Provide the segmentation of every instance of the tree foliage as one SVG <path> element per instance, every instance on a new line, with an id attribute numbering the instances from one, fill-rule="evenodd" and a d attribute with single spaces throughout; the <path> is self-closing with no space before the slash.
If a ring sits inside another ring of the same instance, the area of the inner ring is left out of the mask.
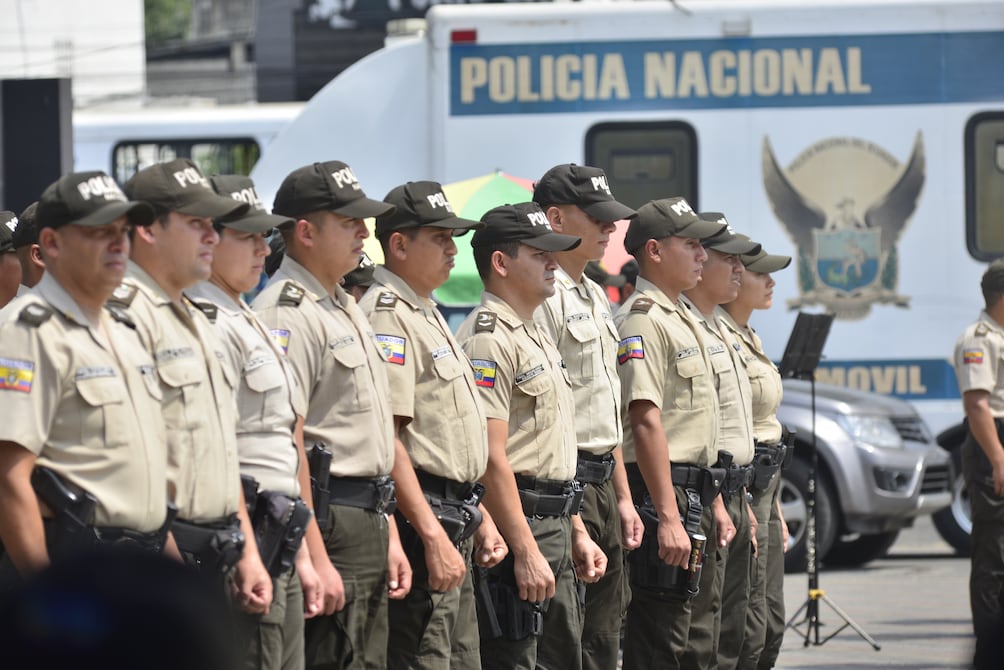
<path id="1" fill-rule="evenodd" d="M 189 30 L 192 13 L 192 0 L 144 0 L 145 20 L 145 30 L 147 47 L 157 47 L 171 41 L 180 39 L 186 36 Z"/>

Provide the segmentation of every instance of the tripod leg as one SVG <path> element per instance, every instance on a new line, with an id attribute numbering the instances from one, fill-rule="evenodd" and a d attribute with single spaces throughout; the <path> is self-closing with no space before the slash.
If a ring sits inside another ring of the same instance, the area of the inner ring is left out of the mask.
<path id="1" fill-rule="evenodd" d="M 857 632 L 860 637 L 866 641 L 877 651 L 881 649 L 880 645 L 865 631 L 856 623 L 835 603 L 823 594 L 820 599 L 825 602 L 835 613 L 841 617 L 845 624 Z"/>

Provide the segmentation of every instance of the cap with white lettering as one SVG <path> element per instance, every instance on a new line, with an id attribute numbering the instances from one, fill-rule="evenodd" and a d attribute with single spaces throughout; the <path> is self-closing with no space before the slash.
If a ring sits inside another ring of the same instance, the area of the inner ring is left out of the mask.
<path id="1" fill-rule="evenodd" d="M 725 224 L 715 223 L 701 220 L 684 197 L 672 197 L 649 201 L 638 209 L 637 215 L 630 223 L 625 235 L 624 245 L 627 252 L 633 252 L 642 246 L 650 239 L 658 240 L 673 236 L 703 240 L 725 230 Z"/>
<path id="2" fill-rule="evenodd" d="M 28 205 L 17 218 L 17 225 L 14 231 L 13 238 L 13 243 L 14 249 L 18 249 L 38 243 L 38 229 L 36 221 L 36 211 L 38 203 L 37 201 Z"/>
<path id="3" fill-rule="evenodd" d="M 13 242 L 14 231 L 18 223 L 18 218 L 14 212 L 5 210 L 0 212 L 0 253 L 6 253 L 15 249 Z"/>
<path id="4" fill-rule="evenodd" d="M 370 287 L 375 281 L 374 276 L 376 265 L 364 251 L 361 257 L 357 268 L 344 275 L 341 281 L 343 289 L 349 289 L 356 286 L 363 287 Z"/>
<path id="5" fill-rule="evenodd" d="M 314 211 L 329 211 L 351 218 L 368 218 L 386 215 L 393 211 L 393 206 L 381 201 L 369 199 L 365 194 L 350 167 L 341 161 L 327 161 L 298 168 L 285 177 L 276 194 L 273 205 L 273 213 L 297 218 Z"/>
<path id="6" fill-rule="evenodd" d="M 245 215 L 249 208 L 246 202 L 236 202 L 231 198 L 219 195 L 214 192 L 207 179 L 197 165 L 189 159 L 181 158 L 167 162 L 155 164 L 141 170 L 126 182 L 124 190 L 131 198 L 149 203 L 157 212 L 176 212 L 195 217 L 211 218 L 218 220 Z"/>
<path id="7" fill-rule="evenodd" d="M 145 202 L 129 200 L 113 179 L 102 171 L 90 171 L 68 174 L 48 186 L 40 197 L 35 212 L 35 222 L 39 230 L 46 227 L 57 228 L 69 224 L 92 227 L 106 225 L 126 215 L 133 225 L 145 226 L 152 223 L 155 217 L 153 208 Z"/>
<path id="8" fill-rule="evenodd" d="M 604 223 L 633 218 L 637 214 L 635 210 L 615 200 L 611 193 L 605 173 L 602 169 L 589 166 L 580 166 L 573 164 L 560 164 L 548 170 L 534 186 L 533 201 L 545 209 L 553 205 L 575 205 L 595 219 Z"/>
<path id="9" fill-rule="evenodd" d="M 491 209 L 480 218 L 486 227 L 475 232 L 471 240 L 471 247 L 488 246 L 506 242 L 519 242 L 540 250 L 553 252 L 572 250 L 582 242 L 579 237 L 556 233 L 551 228 L 546 215 L 535 202 L 526 202 L 513 205 L 505 205 Z"/>
<path id="10" fill-rule="evenodd" d="M 391 212 L 376 218 L 375 233 L 377 238 L 396 230 L 424 226 L 453 229 L 455 235 L 464 235 L 468 230 L 484 228 L 484 223 L 457 217 L 440 184 L 434 181 L 417 181 L 394 187 L 383 200 L 396 208 Z"/>
<path id="11" fill-rule="evenodd" d="M 737 234 L 728 222 L 724 214 L 719 212 L 702 212 L 697 215 L 703 220 L 725 225 L 725 229 L 712 237 L 701 241 L 704 247 L 718 251 L 723 254 L 750 255 L 756 255 L 761 249 L 761 244 L 752 241 L 748 236 Z"/>
<path id="12" fill-rule="evenodd" d="M 268 212 L 258 194 L 254 182 L 250 177 L 243 175 L 214 175 L 209 181 L 214 191 L 219 194 L 247 204 L 249 208 L 245 214 L 237 218 L 218 220 L 219 224 L 225 227 L 248 233 L 263 233 L 283 225 L 293 223 L 293 220 L 288 217 L 273 215 Z"/>

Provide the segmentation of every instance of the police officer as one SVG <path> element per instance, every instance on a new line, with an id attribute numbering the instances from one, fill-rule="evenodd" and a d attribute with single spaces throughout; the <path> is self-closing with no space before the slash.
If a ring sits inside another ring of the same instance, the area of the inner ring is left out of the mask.
<path id="1" fill-rule="evenodd" d="M 267 330 L 240 296 L 257 286 L 269 248 L 265 237 L 273 228 L 293 221 L 267 213 L 250 178 L 239 175 L 218 175 L 209 180 L 215 192 L 250 205 L 247 215 L 215 224 L 221 239 L 214 252 L 211 278 L 186 291 L 189 298 L 216 309 L 214 325 L 225 346 L 224 362 L 237 380 L 237 448 L 245 495 L 261 557 L 272 578 L 272 600 L 268 614 L 241 616 L 242 632 L 248 639 L 247 667 L 294 670 L 304 666 L 303 618 L 318 614 L 322 606 L 318 577 L 306 549 L 300 542 L 310 510 L 300 499 L 302 482 L 310 483 L 302 444 L 293 440 L 296 417 L 305 415 L 305 407 L 294 407 L 292 372 Z"/>
<path id="2" fill-rule="evenodd" d="M 348 293 L 359 303 L 369 288 L 374 282 L 375 263 L 369 257 L 366 253 L 362 253 L 358 266 L 343 277 L 341 284 L 342 288 Z"/>
<path id="3" fill-rule="evenodd" d="M 1004 619 L 1001 609 L 1002 584 L 1004 572 L 1004 447 L 1001 428 L 1004 417 L 1004 286 L 1004 258 L 990 264 L 980 280 L 985 306 L 977 321 L 965 330 L 956 342 L 953 361 L 966 415 L 967 435 L 961 448 L 962 468 L 970 499 L 972 524 L 972 540 L 970 598 L 976 645 L 973 664 L 976 668 L 999 668 L 1004 661 L 1004 645 L 1001 641 Z"/>
<path id="4" fill-rule="evenodd" d="M 684 666 L 692 620 L 687 570 L 693 547 L 699 555 L 701 538 L 713 537 L 711 505 L 718 492 L 707 469 L 715 462 L 719 420 L 714 374 L 700 334 L 700 326 L 680 300 L 681 293 L 699 283 L 707 254 L 700 241 L 724 230 L 724 225 L 700 220 L 684 198 L 676 197 L 651 201 L 640 208 L 625 234 L 625 247 L 639 262 L 636 290 L 614 315 L 621 339 L 618 350 L 624 420 L 624 456 L 633 498 L 641 508 L 646 526 L 642 546 L 630 555 L 632 600 L 627 612 L 623 656 L 624 669 L 647 667 L 657 658 L 661 668 L 708 667 L 714 659 L 709 649 L 698 665 Z"/>
<path id="5" fill-rule="evenodd" d="M 240 605 L 250 612 L 266 612 L 271 601 L 271 581 L 259 558 L 241 490 L 236 449 L 235 380 L 227 376 L 221 364 L 225 348 L 205 315 L 182 292 L 210 275 L 214 249 L 219 240 L 212 219 L 244 215 L 248 205 L 215 194 L 197 166 L 188 159 L 178 159 L 141 169 L 124 185 L 127 194 L 152 206 L 157 217 L 151 225 L 135 229 L 127 278 L 112 296 L 112 302 L 129 312 L 148 351 L 153 354 L 163 397 L 163 413 L 168 433 L 169 490 L 179 514 L 171 529 L 184 558 L 219 586 L 221 594 L 232 573 Z"/>
<path id="6" fill-rule="evenodd" d="M 555 271 L 555 292 L 535 314 L 535 320 L 555 343 L 565 363 L 572 386 L 576 412 L 575 426 L 578 450 L 577 480 L 586 485 L 581 516 L 586 528 L 608 558 L 604 579 L 586 586 L 582 654 L 583 668 L 616 668 L 618 659 L 621 628 L 630 594 L 624 563 L 624 550 L 633 550 L 641 543 L 642 527 L 631 497 L 621 455 L 620 383 L 616 368 L 618 336 L 605 291 L 596 280 L 588 277 L 591 264 L 602 273 L 598 279 L 611 279 L 596 263 L 603 255 L 618 220 L 632 218 L 637 212 L 612 198 L 604 171 L 594 167 L 565 164 L 552 167 L 535 185 L 533 199 L 546 213 L 553 230 L 581 238 L 581 243 L 573 249 L 555 254 L 559 266 Z"/>
<path id="7" fill-rule="evenodd" d="M 22 272 L 16 253 L 13 241 L 14 233 L 18 220 L 16 214 L 10 211 L 0 211 L 0 307 L 7 305 L 20 291 Z"/>
<path id="8" fill-rule="evenodd" d="M 484 226 L 480 222 L 456 217 L 439 183 L 421 180 L 396 187 L 383 199 L 397 209 L 376 219 L 376 234 L 383 250 L 385 265 L 372 269 L 374 282 L 361 303 L 384 350 L 395 429 L 396 458 L 393 472 L 398 500 L 398 529 L 414 573 L 411 591 L 404 600 L 389 603 L 390 635 L 388 649 L 388 668 L 480 668 L 479 639 L 470 561 L 476 518 L 465 519 L 461 503 L 470 497 L 487 464 L 488 451 L 485 418 L 470 365 L 430 295 L 448 279 L 457 249 L 454 237 Z M 503 558 L 504 552 L 488 553 L 494 564 Z"/>
<path id="9" fill-rule="evenodd" d="M 37 202 L 33 202 L 24 209 L 17 218 L 17 225 L 14 231 L 13 240 L 13 245 L 22 269 L 21 285 L 18 290 L 18 297 L 37 284 L 41 278 L 45 268 L 40 253 L 38 242 L 38 230 L 36 222 L 36 215 Z"/>
<path id="10" fill-rule="evenodd" d="M 11 565 L 24 577 L 89 546 L 126 540 L 154 551 L 161 551 L 168 505 L 164 425 L 160 420 L 160 390 L 153 375 L 153 362 L 138 339 L 129 319 L 119 311 L 102 308 L 125 274 L 128 257 L 130 227 L 148 225 L 154 217 L 149 205 L 129 201 L 111 178 L 97 171 L 66 175 L 43 191 L 38 212 L 41 251 L 49 269 L 33 293 L 15 301 L 11 319 L 0 325 L 3 353 L 0 359 L 0 398 L 5 414 L 0 426 L 0 491 L 0 536 L 6 549 L 4 580 L 12 579 Z"/>
<path id="11" fill-rule="evenodd" d="M 353 299 L 338 285 L 342 277 L 358 265 L 368 232 L 363 219 L 390 213 L 394 206 L 367 198 L 352 170 L 340 161 L 328 161 L 298 168 L 285 177 L 276 195 L 272 212 L 295 220 L 280 228 L 287 250 L 279 268 L 252 304 L 289 360 L 296 382 L 297 404 L 306 407 L 306 415 L 296 423 L 307 444 L 321 443 L 333 452 L 329 470 L 330 506 L 315 511 L 325 521 L 325 536 L 308 529 L 307 541 L 312 560 L 324 583 L 333 563 L 345 581 L 345 606 L 332 616 L 314 617 L 306 625 L 307 667 L 383 668 L 387 664 L 387 598 L 403 598 L 410 588 L 411 570 L 397 540 L 396 525 L 386 517 L 394 493 L 390 475 L 394 462 L 393 419 L 387 399 L 390 395 L 382 352 L 371 326 Z"/>
<path id="12" fill-rule="evenodd" d="M 747 477 L 751 476 L 754 451 L 752 428 L 752 403 L 750 385 L 734 336 L 723 324 L 719 305 L 734 300 L 738 294 L 744 268 L 738 254 L 759 252 L 761 246 L 735 234 L 721 213 L 701 213 L 701 219 L 725 225 L 727 229 L 702 243 L 708 252 L 699 284 L 686 291 L 681 299 L 701 326 L 699 330 L 714 373 L 719 407 L 719 433 L 717 441 L 720 465 L 728 470 L 720 495 L 715 501 L 717 537 L 718 541 L 714 552 L 709 552 L 709 564 L 705 564 L 702 579 L 705 583 L 693 604 L 698 621 L 690 630 L 691 648 L 683 658 L 696 660 L 716 654 L 717 668 L 731 670 L 735 667 L 744 634 L 748 595 L 748 586 L 753 538 L 746 494 Z M 734 529 L 734 536 L 724 537 L 728 529 Z"/>
<path id="13" fill-rule="evenodd" d="M 740 346 L 740 355 L 750 382 L 755 446 L 754 476 L 751 485 L 753 516 L 757 520 L 755 540 L 757 550 L 750 576 L 750 591 L 743 642 L 737 666 L 743 670 L 768 669 L 774 667 L 780 648 L 785 626 L 783 589 L 784 553 L 787 548 L 787 529 L 778 501 L 779 475 L 787 447 L 782 442 L 782 427 L 776 416 L 782 397 L 781 378 L 776 366 L 764 351 L 760 338 L 748 322 L 754 309 L 770 309 L 775 281 L 770 274 L 790 266 L 791 257 L 769 254 L 762 249 L 756 254 L 740 256 L 745 269 L 737 299 L 723 305 L 722 323 L 731 330 Z"/>
<path id="14" fill-rule="evenodd" d="M 486 227 L 476 232 L 471 240 L 476 266 L 486 287 L 480 304 L 458 328 L 458 337 L 472 363 L 488 420 L 489 463 L 484 479 L 487 490 L 486 505 L 510 548 L 510 557 L 487 573 L 484 586 L 493 594 L 494 608 L 481 610 L 485 634 L 496 617 L 499 628 L 481 636 L 482 665 L 487 668 L 581 667 L 581 614 L 575 576 L 592 583 L 602 578 L 607 558 L 588 535 L 578 514 L 582 487 L 574 480 L 577 456 L 574 427 L 574 399 L 560 355 L 548 335 L 533 322 L 533 313 L 554 291 L 555 251 L 567 251 L 580 244 L 579 238 L 552 232 L 545 213 L 533 202 L 493 208 L 482 217 Z"/>

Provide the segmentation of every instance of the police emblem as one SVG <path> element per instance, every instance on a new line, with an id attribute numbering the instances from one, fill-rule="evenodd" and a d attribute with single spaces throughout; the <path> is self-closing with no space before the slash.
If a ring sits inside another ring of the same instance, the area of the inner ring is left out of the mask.
<path id="1" fill-rule="evenodd" d="M 896 245 L 915 209 L 925 181 L 925 161 L 922 135 L 918 131 L 910 156 L 904 165 L 879 145 L 859 138 L 839 137 L 822 140 L 804 150 L 785 169 L 780 166 L 768 138 L 764 138 L 762 161 L 764 187 L 774 213 L 797 248 L 800 298 L 787 301 L 791 309 L 819 303 L 841 319 L 858 319 L 866 317 L 874 303 L 908 307 L 909 297 L 897 293 L 899 259 Z"/>

